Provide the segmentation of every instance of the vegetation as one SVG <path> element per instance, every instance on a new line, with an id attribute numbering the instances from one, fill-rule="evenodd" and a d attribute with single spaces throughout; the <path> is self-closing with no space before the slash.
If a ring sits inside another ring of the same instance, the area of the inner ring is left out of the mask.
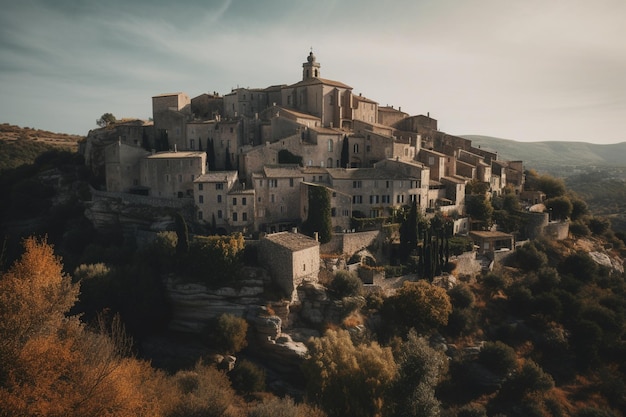
<path id="1" fill-rule="evenodd" d="M 111 124 L 116 123 L 117 119 L 116 118 L 113 114 L 109 113 L 104 113 L 100 118 L 96 120 L 96 124 L 101 127 L 105 127 Z"/>
<path id="2" fill-rule="evenodd" d="M 318 239 L 320 243 L 326 243 L 330 241 L 332 237 L 332 224 L 331 215 L 330 192 L 326 187 L 320 186 L 310 186 L 308 197 L 308 212 L 306 221 L 302 225 L 302 231 L 310 236 L 317 232 L 318 234 Z"/>

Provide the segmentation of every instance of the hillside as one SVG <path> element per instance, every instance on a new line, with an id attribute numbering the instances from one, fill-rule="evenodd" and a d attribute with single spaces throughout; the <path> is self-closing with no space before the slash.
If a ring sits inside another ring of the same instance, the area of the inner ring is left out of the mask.
<path id="1" fill-rule="evenodd" d="M 78 144 L 83 138 L 82 136 L 51 132 L 27 127 L 20 127 L 6 123 L 0 124 L 0 170 L 14 168 L 20 165 L 32 163 L 38 155 L 46 151 L 54 149 L 61 149 L 75 151 L 78 149 Z"/>
<path id="2" fill-rule="evenodd" d="M 472 140 L 472 144 L 476 147 L 486 148 L 498 152 L 500 159 L 507 160 L 523 160 L 528 168 L 532 168 L 540 170 L 547 170 L 551 168 L 595 165 L 596 166 L 622 166 L 626 165 L 624 158 L 626 154 L 626 142 L 615 144 L 602 145 L 582 142 L 559 142 L 555 141 L 535 142 L 522 142 L 486 136 L 474 135 L 463 135 L 462 137 Z"/>

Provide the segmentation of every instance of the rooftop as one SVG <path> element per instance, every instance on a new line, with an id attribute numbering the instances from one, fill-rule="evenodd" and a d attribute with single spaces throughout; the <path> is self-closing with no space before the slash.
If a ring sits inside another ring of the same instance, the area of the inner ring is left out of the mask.
<path id="1" fill-rule="evenodd" d="M 299 233 L 284 232 L 275 233 L 266 235 L 264 238 L 278 245 L 286 248 L 294 252 L 314 247 L 319 246 L 319 242 L 314 239 L 307 236 Z"/>
<path id="2" fill-rule="evenodd" d="M 164 152 L 160 152 L 147 156 L 147 158 L 154 159 L 177 159 L 188 158 L 201 157 L 207 154 L 201 151 L 176 151 L 178 152 L 170 151 L 166 151 Z"/>
<path id="3" fill-rule="evenodd" d="M 328 168 L 327 170 L 330 176 L 334 179 L 348 179 L 361 180 L 365 179 L 384 180 L 410 180 L 419 179 L 419 178 L 392 171 L 385 170 L 380 168 Z"/>
<path id="4" fill-rule="evenodd" d="M 224 182 L 237 177 L 237 171 L 211 171 L 200 176 L 193 181 L 197 183 L 200 182 L 204 183 L 205 182 Z"/>

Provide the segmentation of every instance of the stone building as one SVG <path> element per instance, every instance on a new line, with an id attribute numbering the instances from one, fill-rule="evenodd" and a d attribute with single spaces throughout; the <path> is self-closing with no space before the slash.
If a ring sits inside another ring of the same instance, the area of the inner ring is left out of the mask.
<path id="1" fill-rule="evenodd" d="M 318 241 L 302 234 L 289 232 L 280 232 L 267 235 L 260 240 L 258 255 L 260 263 L 268 269 L 274 281 L 288 297 L 293 299 L 297 295 L 295 290 L 304 280 L 317 282 L 320 265 L 320 245 Z"/>
<path id="2" fill-rule="evenodd" d="M 263 231 L 274 232 L 288 230 L 300 223 L 300 184 L 304 179 L 304 174 L 299 165 L 265 165 L 261 171 L 252 174 L 252 181 L 256 195 L 256 211 L 255 218 L 258 229 Z"/>
<path id="3" fill-rule="evenodd" d="M 168 93 L 162 94 L 152 97 L 155 144 L 160 145 L 154 147 L 158 150 L 163 150 L 186 149 L 186 123 L 191 119 L 191 101 L 188 95 L 179 91 L 178 93 Z"/>
<path id="4" fill-rule="evenodd" d="M 218 231 L 225 233 L 236 231 L 251 231 L 254 227 L 255 199 L 255 189 L 245 189 L 238 180 L 237 171 L 213 171 L 204 174 L 194 180 L 194 197 L 197 208 L 197 218 L 199 222 L 216 227 Z"/>
<path id="5" fill-rule="evenodd" d="M 300 183 L 301 197 L 300 205 L 301 209 L 300 217 L 303 222 L 308 218 L 309 212 L 308 208 L 309 202 L 309 193 L 312 187 L 325 187 L 330 194 L 330 199 L 331 221 L 333 232 L 341 232 L 350 229 L 351 225 L 352 209 L 352 196 L 333 189 L 322 183 L 314 183 L 304 181 Z"/>
<path id="6" fill-rule="evenodd" d="M 142 159 L 140 165 L 140 169 L 141 185 L 147 187 L 147 193 L 152 196 L 172 198 L 193 197 L 193 181 L 205 173 L 206 161 L 206 152 L 161 152 L 150 155 Z"/>
<path id="7" fill-rule="evenodd" d="M 133 146 L 123 143 L 120 138 L 120 141 L 109 145 L 105 149 L 105 168 L 106 190 L 110 192 L 139 192 L 141 184 L 140 161 L 151 153 L 138 146 Z"/>

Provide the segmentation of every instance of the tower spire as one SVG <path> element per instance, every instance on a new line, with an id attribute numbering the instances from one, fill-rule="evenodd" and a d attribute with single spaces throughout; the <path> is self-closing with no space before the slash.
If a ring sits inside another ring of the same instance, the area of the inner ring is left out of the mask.
<path id="1" fill-rule="evenodd" d="M 316 61 L 316 57 L 313 53 L 313 49 L 311 46 L 310 52 L 307 58 L 307 62 L 302 64 L 303 68 L 303 81 L 308 80 L 314 78 L 319 78 L 320 74 L 320 64 Z"/>

